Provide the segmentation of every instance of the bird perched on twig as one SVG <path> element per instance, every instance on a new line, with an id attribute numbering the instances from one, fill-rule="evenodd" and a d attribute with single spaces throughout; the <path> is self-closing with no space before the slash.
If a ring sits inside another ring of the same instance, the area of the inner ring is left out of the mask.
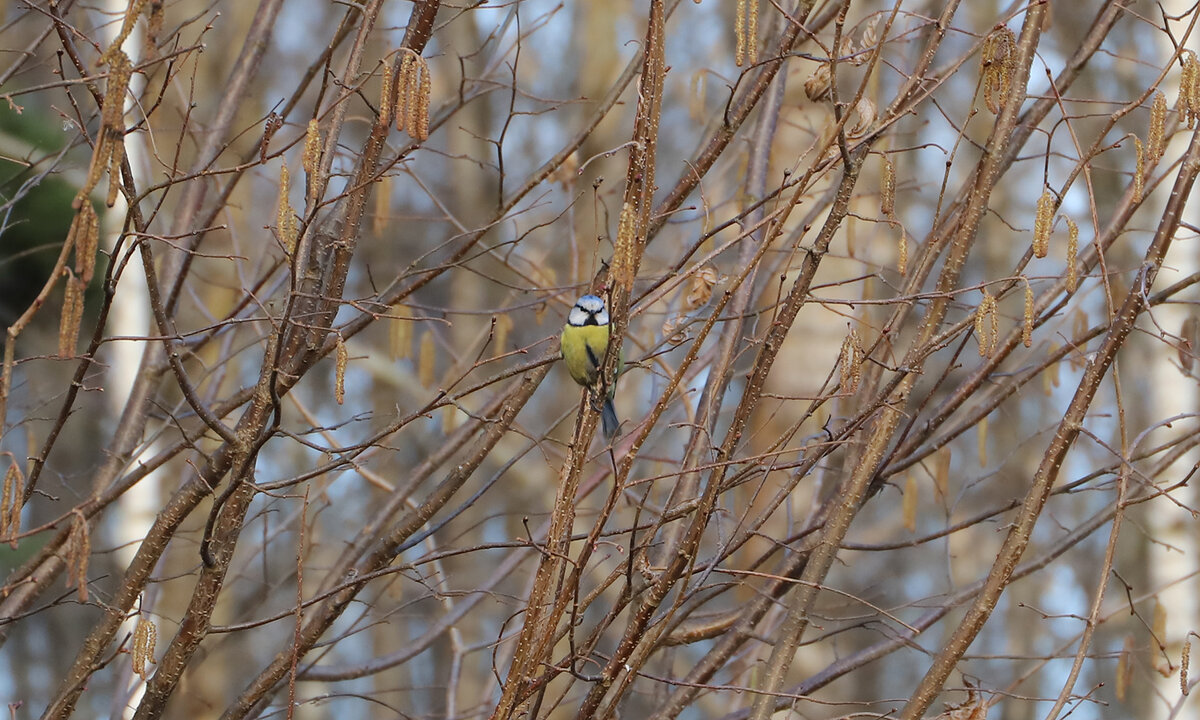
<path id="1" fill-rule="evenodd" d="M 578 384 L 595 389 L 600 381 L 600 374 L 610 337 L 609 316 L 604 299 L 587 293 L 578 299 L 569 314 L 560 338 L 561 353 L 571 376 Z M 602 399 L 601 414 L 604 435 L 611 439 L 616 435 L 619 423 L 615 410 L 611 390 Z"/>

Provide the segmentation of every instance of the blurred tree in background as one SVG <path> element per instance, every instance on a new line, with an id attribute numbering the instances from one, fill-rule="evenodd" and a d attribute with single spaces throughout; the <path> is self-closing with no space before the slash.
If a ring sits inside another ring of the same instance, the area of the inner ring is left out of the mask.
<path id="1" fill-rule="evenodd" d="M 1187 201 L 1200 165 L 1196 3 L 1117 0 L 1084 3 L 837 0 L 442 1 L 21 0 L 0 4 L 0 321 L 6 329 L 0 393 L 0 694 L 13 717 L 832 718 L 1164 718 L 1193 716 L 1190 640 L 1199 626 L 1194 476 L 1200 440 L 1197 207 Z M 611 444 L 596 432 L 595 403 L 555 361 L 566 310 L 585 291 L 606 297 L 626 370 L 615 382 L 616 351 L 605 360 L 623 427 Z"/>

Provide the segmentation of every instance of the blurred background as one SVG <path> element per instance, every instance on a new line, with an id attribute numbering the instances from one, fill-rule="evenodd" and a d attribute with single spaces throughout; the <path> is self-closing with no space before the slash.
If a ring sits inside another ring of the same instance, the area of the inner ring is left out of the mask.
<path id="1" fill-rule="evenodd" d="M 1200 106 L 1196 5 L 1182 0 L 1066 3 L 664 1 L 662 115 L 647 137 L 634 136 L 651 2 L 143 1 L 0 3 L 0 316 L 7 330 L 1 399 L 0 696 L 14 717 L 491 717 L 511 683 L 528 683 L 510 717 L 744 718 L 768 675 L 790 611 L 808 622 L 769 710 L 783 719 L 938 715 L 962 718 L 1170 718 L 1196 715 L 1186 661 L 1197 622 L 1197 458 L 1197 206 L 1171 204 L 1172 187 L 1198 172 L 1186 156 Z M 616 405 L 624 425 L 613 442 L 578 430 L 589 403 L 555 358 L 566 311 L 583 292 L 612 293 L 608 274 L 631 176 L 654 183 L 653 208 L 639 230 Z M 987 579 L 1024 502 L 1037 520 L 1012 580 L 927 710 L 908 703 Z M 573 534 L 553 596 L 566 602 L 544 627 L 545 657 L 523 665 L 521 643 L 552 517 L 568 517 Z M 826 538 L 842 546 L 809 605 L 793 605 L 808 554 Z M 1147 305 L 1100 379 L 1088 375 L 1130 295 Z M 599 679 L 628 634 L 638 643 L 619 682 L 604 693 Z M 630 154 L 653 143 L 652 167 L 629 172 Z M 853 518 L 843 538 L 827 533 L 840 506 Z M 554 499 L 571 472 L 573 519 Z M 1173 240 L 1165 260 L 1153 254 L 1155 233 Z M 1038 507 L 1036 480 L 1049 473 L 1050 498 Z M 1064 428 L 1079 435 L 1058 462 Z"/>

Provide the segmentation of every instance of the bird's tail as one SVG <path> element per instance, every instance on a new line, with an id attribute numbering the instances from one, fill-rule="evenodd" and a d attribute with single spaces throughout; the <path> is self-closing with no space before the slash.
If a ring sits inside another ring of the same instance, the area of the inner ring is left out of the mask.
<path id="1" fill-rule="evenodd" d="M 602 427 L 605 437 L 611 440 L 617 435 L 620 423 L 611 397 L 606 397 L 601 408 L 601 413 Z"/>

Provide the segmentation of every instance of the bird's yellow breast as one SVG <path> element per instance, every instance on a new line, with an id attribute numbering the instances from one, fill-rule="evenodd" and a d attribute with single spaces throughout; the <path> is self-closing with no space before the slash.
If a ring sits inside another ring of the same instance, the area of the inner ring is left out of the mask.
<path id="1" fill-rule="evenodd" d="M 562 354 L 570 375 L 577 383 L 587 386 L 593 385 L 598 381 L 599 368 L 603 361 L 609 338 L 609 327 L 595 325 L 577 326 L 567 325 L 563 330 L 560 341 Z"/>

